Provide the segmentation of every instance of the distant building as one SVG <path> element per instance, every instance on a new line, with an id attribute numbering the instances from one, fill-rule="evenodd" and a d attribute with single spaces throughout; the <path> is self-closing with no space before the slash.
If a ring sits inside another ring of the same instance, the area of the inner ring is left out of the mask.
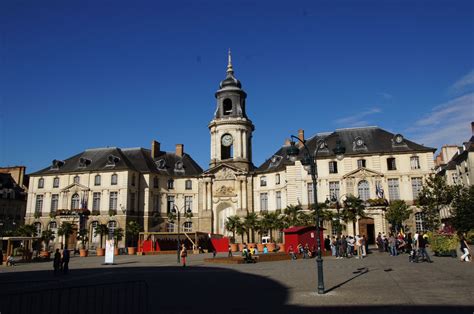
<path id="1" fill-rule="evenodd" d="M 24 223 L 24 219 L 26 211 L 27 199 L 28 178 L 25 174 L 25 167 L 21 166 L 15 167 L 6 167 L 0 168 L 0 235 L 13 230 Z"/>
<path id="2" fill-rule="evenodd" d="M 210 160 L 208 169 L 204 170 L 185 152 L 182 144 L 177 144 L 175 152 L 162 152 L 158 142 L 152 141 L 151 149 L 139 148 L 126 149 L 114 148 L 89 149 L 64 160 L 54 160 L 50 166 L 31 175 L 26 220 L 37 225 L 38 231 L 48 228 L 56 231 L 62 221 L 69 221 L 78 228 L 86 228 L 89 233 L 89 246 L 97 246 L 99 238 L 93 234 L 98 224 L 106 224 L 111 228 L 125 228 L 128 221 L 135 220 L 142 224 L 145 231 L 177 232 L 176 222 L 169 219 L 170 212 L 177 207 L 183 215 L 188 208 L 193 216 L 183 220 L 179 230 L 186 232 L 199 231 L 209 233 L 230 234 L 225 227 L 226 218 L 233 215 L 243 217 L 249 213 L 281 210 L 290 205 L 300 205 L 306 210 L 313 202 L 311 177 L 301 163 L 302 153 L 294 163 L 287 156 L 288 141 L 259 167 L 255 167 L 252 161 L 252 138 L 255 127 L 246 112 L 246 94 L 235 75 L 229 53 L 226 75 L 215 94 L 216 110 L 208 126 L 210 133 Z M 368 206 L 366 216 L 357 223 L 355 233 L 366 234 L 372 243 L 378 232 L 389 232 L 388 224 L 384 216 L 388 201 L 402 199 L 412 205 L 424 181 L 434 170 L 433 154 L 435 149 L 417 144 L 398 134 L 394 134 L 377 127 L 337 129 L 332 132 L 315 134 L 306 140 L 303 129 L 298 132 L 300 139 L 305 140 L 312 152 L 320 145 L 317 157 L 318 177 L 318 202 L 334 199 L 341 203 L 348 194 L 360 197 Z M 410 225 L 413 231 L 422 228 L 422 218 L 415 206 Z M 345 146 L 345 157 L 339 161 L 332 150 L 337 144 Z M 330 223 L 325 223 L 326 232 L 335 233 Z M 348 224 L 345 233 L 353 234 L 352 224 Z"/>

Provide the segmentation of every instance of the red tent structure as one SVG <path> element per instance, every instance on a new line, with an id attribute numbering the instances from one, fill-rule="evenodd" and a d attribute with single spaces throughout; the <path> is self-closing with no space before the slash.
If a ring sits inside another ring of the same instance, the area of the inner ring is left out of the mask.
<path id="1" fill-rule="evenodd" d="M 317 250 L 316 226 L 297 226 L 291 227 L 283 230 L 285 238 L 285 246 L 287 250 L 291 244 L 296 253 L 297 244 L 302 244 L 304 247 L 307 243 L 312 251 L 313 249 Z M 324 228 L 320 227 L 320 233 L 321 249 L 324 253 L 324 245 L 323 232 Z"/>

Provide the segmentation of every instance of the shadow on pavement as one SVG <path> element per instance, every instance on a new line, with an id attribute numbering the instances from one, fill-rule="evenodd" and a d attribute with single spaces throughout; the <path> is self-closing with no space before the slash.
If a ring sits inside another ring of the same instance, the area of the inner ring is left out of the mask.
<path id="1" fill-rule="evenodd" d="M 73 270 L 67 275 L 54 276 L 52 271 L 37 271 L 0 274 L 0 286 L 4 282 L 8 282 L 7 289 L 0 290 L 0 313 L 5 314 L 53 314 L 86 313 L 90 314 L 115 313 L 266 313 L 313 313 L 318 311 L 328 313 L 362 312 L 367 313 L 446 313 L 455 309 L 459 313 L 472 313 L 472 307 L 428 306 L 359 306 L 302 307 L 288 304 L 289 292 L 285 286 L 269 278 L 216 267 L 190 267 L 184 269 L 180 267 L 121 267 L 117 265 L 91 269 L 83 269 Z M 366 273 L 363 271 L 349 280 Z M 315 296 L 315 298 L 324 298 L 324 296 Z"/>

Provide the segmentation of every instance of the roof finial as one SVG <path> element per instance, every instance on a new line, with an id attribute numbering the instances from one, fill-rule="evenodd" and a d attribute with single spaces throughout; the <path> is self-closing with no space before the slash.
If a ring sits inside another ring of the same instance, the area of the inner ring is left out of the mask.
<path id="1" fill-rule="evenodd" d="M 228 60 L 227 73 L 233 74 L 232 59 L 231 55 L 231 51 L 229 47 L 228 54 Z"/>

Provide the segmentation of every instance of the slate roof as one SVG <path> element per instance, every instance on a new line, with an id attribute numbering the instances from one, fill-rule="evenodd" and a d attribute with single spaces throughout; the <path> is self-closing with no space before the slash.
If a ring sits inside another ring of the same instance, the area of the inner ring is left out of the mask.
<path id="1" fill-rule="evenodd" d="M 403 153 L 416 152 L 435 152 L 436 148 L 426 147 L 404 138 L 402 143 L 398 144 L 393 141 L 396 134 L 389 132 L 378 127 L 362 127 L 358 128 L 339 129 L 330 133 L 319 133 L 305 141 L 311 153 L 315 152 L 318 142 L 323 141 L 326 143 L 326 147 L 318 149 L 318 159 L 323 158 L 335 158 L 333 150 L 336 146 L 337 141 L 340 140 L 345 149 L 345 156 L 349 156 L 381 154 Z M 269 172 L 282 170 L 288 165 L 294 164 L 287 158 L 286 150 L 288 146 L 282 146 L 275 154 L 264 162 L 257 170 L 257 172 Z M 282 157 L 281 161 L 277 166 L 272 161 L 272 157 L 276 155 Z M 365 143 L 360 147 L 355 146 L 355 141 L 358 137 Z M 300 149 L 299 161 L 303 156 L 304 152 Z"/>
<path id="2" fill-rule="evenodd" d="M 2 195 L 7 192 L 14 191 L 15 199 L 21 200 L 25 200 L 26 192 L 26 191 L 17 184 L 11 175 L 12 174 L 6 173 L 0 173 L 0 197 L 4 197 Z"/>
<path id="3" fill-rule="evenodd" d="M 201 174 L 203 170 L 187 153 L 180 157 L 173 153 L 163 152 L 159 152 L 158 157 L 154 159 L 151 156 L 151 150 L 143 148 L 130 148 L 122 149 L 113 147 L 88 149 L 76 155 L 64 160 L 64 164 L 56 170 L 50 166 L 29 175 L 47 175 L 68 173 L 99 172 L 111 171 L 132 170 L 144 173 L 157 173 L 166 174 L 170 176 L 195 176 Z M 109 156 L 114 156 L 120 158 L 114 165 L 108 164 Z M 90 160 L 90 164 L 85 167 L 80 167 L 80 162 L 81 158 Z M 175 166 L 178 161 L 182 162 L 183 166 L 182 171 L 175 171 Z M 158 168 L 156 162 L 163 159 L 165 166 L 161 169 Z"/>

